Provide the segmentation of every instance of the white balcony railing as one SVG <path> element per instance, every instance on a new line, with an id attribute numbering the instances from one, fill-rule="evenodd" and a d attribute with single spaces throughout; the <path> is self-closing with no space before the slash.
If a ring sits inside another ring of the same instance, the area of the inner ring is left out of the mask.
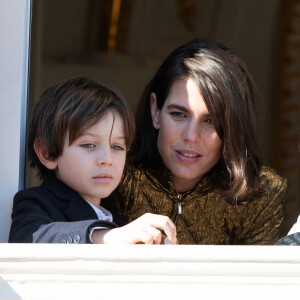
<path id="1" fill-rule="evenodd" d="M 139 245 L 117 246 L 96 245 L 12 244 L 0 244 L 0 299 L 116 299 L 231 299 L 300 299 L 300 248 L 290 246 L 147 246 Z"/>

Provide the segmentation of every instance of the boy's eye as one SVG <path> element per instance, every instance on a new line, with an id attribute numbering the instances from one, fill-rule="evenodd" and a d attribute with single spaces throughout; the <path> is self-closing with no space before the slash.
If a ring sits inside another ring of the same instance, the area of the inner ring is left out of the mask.
<path id="1" fill-rule="evenodd" d="M 118 145 L 114 145 L 111 147 L 115 150 L 120 151 L 124 151 L 125 149 L 125 147 L 123 146 Z"/>
<path id="2" fill-rule="evenodd" d="M 82 144 L 81 147 L 86 149 L 90 149 L 95 147 L 95 145 L 90 143 L 85 143 L 87 144 Z"/>
<path id="3" fill-rule="evenodd" d="M 184 118 L 185 117 L 184 113 L 175 111 L 176 112 L 170 112 L 170 115 L 175 118 Z"/>

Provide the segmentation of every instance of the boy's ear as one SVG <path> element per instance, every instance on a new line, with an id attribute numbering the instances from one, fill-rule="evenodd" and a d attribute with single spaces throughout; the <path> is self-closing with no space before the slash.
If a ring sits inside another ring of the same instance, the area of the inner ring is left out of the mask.
<path id="1" fill-rule="evenodd" d="M 158 109 L 157 104 L 156 94 L 155 93 L 151 93 L 150 96 L 150 102 L 151 114 L 154 128 L 157 129 L 161 128 L 160 127 L 160 109 Z"/>
<path id="2" fill-rule="evenodd" d="M 57 166 L 57 160 L 55 159 L 50 159 L 49 156 L 48 150 L 45 144 L 40 141 L 40 140 L 36 138 L 34 141 L 34 148 L 35 152 L 38 157 L 40 161 L 46 168 L 51 170 L 55 170 Z"/>

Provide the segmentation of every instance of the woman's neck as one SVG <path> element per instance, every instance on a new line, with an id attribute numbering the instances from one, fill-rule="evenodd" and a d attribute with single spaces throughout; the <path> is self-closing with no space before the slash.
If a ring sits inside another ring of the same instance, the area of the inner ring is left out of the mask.
<path id="1" fill-rule="evenodd" d="M 191 179 L 178 178 L 174 176 L 173 177 L 173 183 L 175 188 L 177 192 L 185 192 L 190 190 L 194 188 L 199 181 L 200 181 L 201 177 L 197 178 L 191 180 Z"/>

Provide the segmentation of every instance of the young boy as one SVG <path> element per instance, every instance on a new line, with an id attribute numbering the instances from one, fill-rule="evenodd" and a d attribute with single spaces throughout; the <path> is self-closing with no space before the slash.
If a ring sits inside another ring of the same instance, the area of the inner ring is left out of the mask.
<path id="1" fill-rule="evenodd" d="M 29 128 L 28 147 L 28 154 L 32 167 L 38 167 L 39 175 L 43 182 L 41 186 L 23 190 L 15 194 L 9 242 L 58 243 L 94 243 L 117 244 L 135 243 L 160 244 L 164 238 L 161 233 L 161 229 L 165 232 L 171 242 L 176 243 L 176 230 L 174 225 L 168 217 L 150 214 L 146 214 L 125 226 L 121 227 L 117 217 L 113 218 L 110 212 L 100 206 L 101 198 L 107 197 L 117 186 L 121 178 L 125 162 L 126 154 L 132 141 L 134 133 L 134 125 L 133 116 L 126 102 L 110 89 L 96 82 L 83 78 L 76 78 L 54 86 L 44 92 L 34 109 Z"/>

